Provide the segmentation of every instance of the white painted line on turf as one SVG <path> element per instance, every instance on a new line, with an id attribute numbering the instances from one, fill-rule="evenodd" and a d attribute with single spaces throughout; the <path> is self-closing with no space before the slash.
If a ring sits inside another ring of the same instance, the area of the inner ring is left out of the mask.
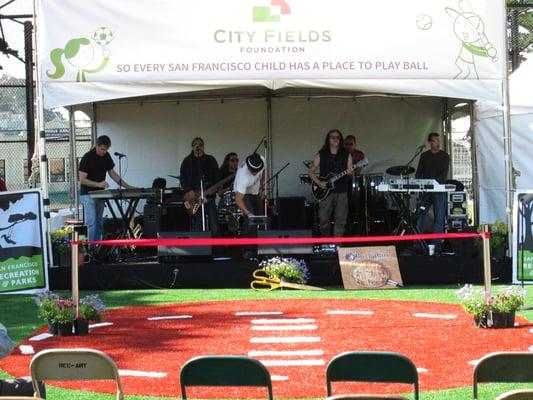
<path id="1" fill-rule="evenodd" d="M 317 325 L 277 325 L 271 326 L 265 325 L 267 326 L 258 325 L 260 326 L 252 326 L 251 328 L 252 330 L 261 331 L 288 331 L 293 330 L 291 331 L 298 330 L 313 330 L 317 329 Z"/>
<path id="2" fill-rule="evenodd" d="M 303 359 L 299 360 L 259 360 L 263 365 L 268 366 L 320 366 L 325 365 L 325 361 L 322 359 Z"/>
<path id="3" fill-rule="evenodd" d="M 270 312 L 236 312 L 235 315 L 238 316 L 251 316 L 270 315 L 280 315 L 284 313 L 280 311 L 272 311 Z"/>
<path id="4" fill-rule="evenodd" d="M 274 381 L 287 381 L 289 378 L 286 376 L 275 375 L 271 375 L 271 380 Z"/>
<path id="5" fill-rule="evenodd" d="M 428 369 L 419 367 L 417 369 L 418 374 L 419 373 L 427 373 L 428 371 Z"/>
<path id="6" fill-rule="evenodd" d="M 295 337 L 252 337 L 250 340 L 251 343 L 308 343 L 319 342 L 321 341 L 320 337 L 314 336 L 297 336 Z"/>
<path id="7" fill-rule="evenodd" d="M 259 324 L 257 325 L 266 324 L 288 324 L 309 323 L 314 323 L 316 319 L 312 318 L 301 318 L 291 319 L 287 318 L 285 319 L 281 318 L 283 319 L 256 319 L 251 321 L 252 324 Z"/>
<path id="8" fill-rule="evenodd" d="M 423 318 L 442 319 L 456 319 L 457 317 L 457 315 L 453 314 L 439 314 L 421 313 L 417 313 L 413 314 L 414 317 Z"/>
<path id="9" fill-rule="evenodd" d="M 40 341 L 48 338 L 53 336 L 52 334 L 48 333 L 41 333 L 41 334 L 34 336 L 29 339 L 29 341 Z"/>
<path id="10" fill-rule="evenodd" d="M 101 323 L 91 324 L 90 323 L 89 328 L 96 328 L 110 326 L 114 324 L 111 322 L 103 322 Z"/>
<path id="11" fill-rule="evenodd" d="M 166 316 L 152 317 L 148 317 L 147 320 L 153 321 L 164 320 L 183 319 L 189 319 L 193 317 L 190 315 L 175 315 L 173 316 Z"/>
<path id="12" fill-rule="evenodd" d="M 319 356 L 324 355 L 324 350 L 284 350 L 280 351 L 268 350 L 263 351 L 257 350 L 255 351 L 249 351 L 248 354 L 249 357 L 273 356 L 314 356 Z"/>
<path id="13" fill-rule="evenodd" d="M 21 354 L 26 355 L 35 354 L 35 350 L 34 350 L 33 346 L 29 345 L 20 345 L 19 348 Z"/>
<path id="14" fill-rule="evenodd" d="M 325 314 L 334 315 L 373 315 L 374 311 L 360 310 L 330 310 L 325 312 L 327 313 Z"/>
<path id="15" fill-rule="evenodd" d="M 533 329 L 530 329 L 529 332 L 533 334 Z"/>
<path id="16" fill-rule="evenodd" d="M 153 372 L 149 371 L 131 370 L 126 370 L 120 369 L 119 371 L 119 375 L 122 376 L 146 377 L 151 378 L 163 378 L 167 376 L 168 374 L 164 372 Z"/>

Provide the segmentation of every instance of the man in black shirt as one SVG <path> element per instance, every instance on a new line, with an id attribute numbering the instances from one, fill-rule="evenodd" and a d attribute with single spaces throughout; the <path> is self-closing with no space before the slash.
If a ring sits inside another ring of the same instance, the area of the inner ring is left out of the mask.
<path id="1" fill-rule="evenodd" d="M 441 184 L 445 183 L 448 173 L 450 158 L 448 154 L 440 149 L 440 141 L 439 134 L 435 132 L 431 132 L 428 136 L 428 141 L 430 145 L 430 149 L 421 154 L 416 173 L 416 179 L 435 179 Z M 431 205 L 433 205 L 434 219 L 433 233 L 444 233 L 444 228 L 447 203 L 447 192 L 432 192 L 430 193 L 422 193 L 420 197 L 417 212 L 417 229 L 419 233 L 424 233 L 424 225 L 425 217 Z M 434 240 L 435 250 L 438 252 L 441 248 L 442 240 Z"/>
<path id="2" fill-rule="evenodd" d="M 352 158 L 344 146 L 342 134 L 339 130 L 333 129 L 328 132 L 325 139 L 325 143 L 316 155 L 308 172 L 309 176 L 320 188 L 327 189 L 327 181 L 319 179 L 316 173 L 319 168 L 320 176 L 325 178 L 328 174 L 337 175 L 347 170 L 350 175 L 353 173 L 352 168 Z M 319 205 L 319 216 L 320 232 L 323 237 L 331 235 L 331 217 L 334 212 L 334 221 L 333 236 L 343 236 L 345 229 L 346 221 L 348 213 L 348 201 L 347 194 L 349 179 L 345 176 L 337 181 L 334 188 L 325 199 L 320 200 Z"/>
<path id="3" fill-rule="evenodd" d="M 124 188 L 131 188 L 114 169 L 115 165 L 107 150 L 111 147 L 111 141 L 108 136 L 102 135 L 97 138 L 95 147 L 85 154 L 82 158 L 79 165 L 80 195 L 80 200 L 84 207 L 84 213 L 85 223 L 88 229 L 88 238 L 90 241 L 101 240 L 103 232 L 103 214 L 105 203 L 103 199 L 95 199 L 90 197 L 88 193 L 91 191 L 107 189 L 109 186 L 105 179 L 107 174 L 120 186 Z"/>
<path id="4" fill-rule="evenodd" d="M 203 231 L 203 226 L 200 194 L 202 186 L 204 191 L 204 205 L 206 213 L 208 217 L 209 228 L 215 238 L 218 234 L 218 227 L 217 214 L 215 200 L 216 188 L 212 188 L 219 180 L 219 170 L 217 161 L 213 156 L 205 154 L 204 149 L 204 142 L 202 138 L 196 137 L 192 142 L 192 151 L 183 161 L 180 168 L 180 179 L 182 188 L 185 192 L 184 200 L 186 207 L 192 215 L 191 225 L 193 231 Z M 200 206 L 195 210 L 195 204 Z"/>

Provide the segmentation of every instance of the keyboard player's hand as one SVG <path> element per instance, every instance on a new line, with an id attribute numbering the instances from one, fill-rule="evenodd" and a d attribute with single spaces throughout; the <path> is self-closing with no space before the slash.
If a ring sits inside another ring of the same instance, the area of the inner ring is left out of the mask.
<path id="1" fill-rule="evenodd" d="M 102 182 L 98 182 L 98 187 L 103 189 L 107 189 L 109 186 L 109 184 L 105 181 L 100 181 Z"/>

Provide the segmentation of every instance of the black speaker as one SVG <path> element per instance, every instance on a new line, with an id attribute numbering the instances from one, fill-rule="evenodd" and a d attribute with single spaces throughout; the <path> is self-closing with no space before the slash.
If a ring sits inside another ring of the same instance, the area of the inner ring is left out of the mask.
<path id="1" fill-rule="evenodd" d="M 183 205 L 179 203 L 177 204 L 167 204 L 147 203 L 144 208 L 143 227 L 143 234 L 145 238 L 156 238 L 159 232 L 178 231 L 185 231 L 189 229 L 190 220 Z"/>
<path id="2" fill-rule="evenodd" d="M 158 246 L 158 257 L 163 257 L 197 256 L 211 256 L 212 252 L 212 246 Z M 158 238 L 188 239 L 204 238 L 206 239 L 211 238 L 211 232 L 190 232 L 177 231 L 173 232 L 158 232 Z"/>
<path id="3" fill-rule="evenodd" d="M 277 255 L 300 254 L 313 254 L 313 249 L 312 244 L 295 244 L 293 245 L 262 245 L 258 246 L 258 255 Z M 258 238 L 283 238 L 312 237 L 312 230 L 268 230 L 266 231 L 258 231 Z"/>
<path id="4" fill-rule="evenodd" d="M 278 229 L 284 230 L 289 229 L 301 229 L 310 228 L 309 224 L 306 223 L 306 218 L 305 197 L 295 196 L 293 197 L 282 197 L 278 198 Z"/>

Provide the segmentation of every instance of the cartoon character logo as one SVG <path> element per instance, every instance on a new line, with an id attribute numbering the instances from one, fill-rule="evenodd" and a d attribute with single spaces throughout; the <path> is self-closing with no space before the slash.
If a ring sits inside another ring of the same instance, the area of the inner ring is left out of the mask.
<path id="1" fill-rule="evenodd" d="M 257 6 L 254 6 L 252 12 L 253 18 L 253 22 L 279 22 L 281 18 L 281 15 L 290 15 L 291 11 L 290 7 L 285 0 L 269 0 L 269 4 Z"/>
<path id="2" fill-rule="evenodd" d="M 455 62 L 459 72 L 454 79 L 466 79 L 472 76 L 476 79 L 480 79 L 476 67 L 476 57 L 487 57 L 491 58 L 493 63 L 497 61 L 497 50 L 488 39 L 485 33 L 485 28 L 483 20 L 479 15 L 474 12 L 467 0 L 461 0 L 459 3 L 460 12 L 447 6 L 445 10 L 454 20 L 454 33 L 461 43 L 461 48 Z"/>
<path id="3" fill-rule="evenodd" d="M 65 75 L 65 66 L 70 66 L 76 69 L 76 82 L 86 82 L 86 74 L 102 72 L 109 62 L 110 52 L 107 48 L 109 44 L 115 37 L 111 29 L 104 27 L 97 28 L 91 37 L 92 41 L 85 37 L 72 39 L 67 42 L 64 48 L 57 48 L 52 50 L 50 54 L 50 59 L 55 68 L 53 72 L 49 71 L 45 72 L 50 79 L 59 79 Z"/>

